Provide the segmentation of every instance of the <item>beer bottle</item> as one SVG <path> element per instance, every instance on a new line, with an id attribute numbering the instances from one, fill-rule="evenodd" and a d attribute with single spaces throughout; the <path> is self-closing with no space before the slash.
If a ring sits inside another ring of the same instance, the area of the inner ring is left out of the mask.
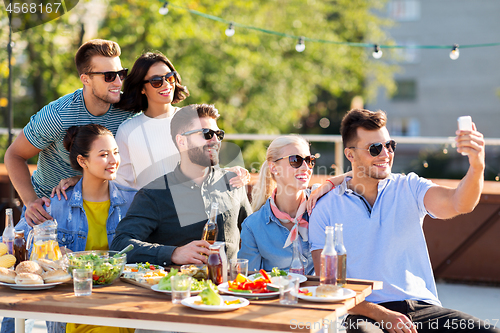
<path id="1" fill-rule="evenodd" d="M 202 236 L 202 240 L 204 240 L 211 244 L 212 244 L 216 241 L 218 233 L 217 214 L 218 216 L 218 203 L 214 201 L 211 205 L 211 209 L 210 216 L 209 220 L 205 224 Z"/>
<path id="2" fill-rule="evenodd" d="M 8 250 L 8 254 L 14 255 L 14 251 L 13 246 L 15 238 L 15 231 L 13 221 L 13 212 L 12 208 L 7 208 L 6 211 L 5 224 L 5 228 L 2 235 L 2 239 L 3 243 L 7 245 Z"/>
<path id="3" fill-rule="evenodd" d="M 321 254 L 320 280 L 320 285 L 337 285 L 337 265 L 338 261 L 337 256 L 334 245 L 334 226 L 327 226 L 325 230 L 325 244 Z"/>
<path id="4" fill-rule="evenodd" d="M 335 249 L 337 253 L 338 262 L 337 265 L 337 283 L 340 287 L 344 287 L 346 283 L 346 249 L 343 242 L 343 224 L 335 224 Z"/>

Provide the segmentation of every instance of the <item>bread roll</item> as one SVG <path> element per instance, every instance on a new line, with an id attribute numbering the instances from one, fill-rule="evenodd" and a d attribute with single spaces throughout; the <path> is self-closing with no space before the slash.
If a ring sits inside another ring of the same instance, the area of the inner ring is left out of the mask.
<path id="1" fill-rule="evenodd" d="M 15 270 L 17 274 L 24 273 L 28 273 L 41 275 L 43 272 L 43 270 L 37 262 L 31 261 L 24 261 L 20 263 L 19 263 Z"/>
<path id="2" fill-rule="evenodd" d="M 64 282 L 71 280 L 71 275 L 66 272 L 66 271 L 59 269 L 57 270 L 53 270 L 46 272 L 42 274 L 42 277 L 45 283 L 49 283 Z"/>
<path id="3" fill-rule="evenodd" d="M 35 285 L 44 284 L 44 282 L 41 276 L 36 274 L 28 273 L 18 273 L 15 279 L 16 284 L 25 285 Z"/>
<path id="4" fill-rule="evenodd" d="M 340 296 L 341 294 L 341 288 L 335 285 L 321 285 L 316 288 L 316 297 L 329 297 Z"/>
<path id="5" fill-rule="evenodd" d="M 2 282 L 14 284 L 15 282 L 16 273 L 12 270 L 2 267 L 0 267 L 0 282 Z"/>
<path id="6" fill-rule="evenodd" d="M 36 262 L 40 265 L 45 272 L 49 272 L 47 271 L 62 269 L 62 266 L 56 262 L 46 259 L 38 259 Z"/>

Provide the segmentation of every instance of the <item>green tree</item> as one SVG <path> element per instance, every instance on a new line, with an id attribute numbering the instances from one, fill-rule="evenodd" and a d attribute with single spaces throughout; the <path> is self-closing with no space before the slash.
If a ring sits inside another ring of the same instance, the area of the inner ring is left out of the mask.
<path id="1" fill-rule="evenodd" d="M 173 1 L 168 14 L 163 16 L 157 11 L 164 3 L 147 0 L 109 0 L 99 23 L 98 37 L 117 41 L 122 46 L 122 66 L 131 68 L 136 58 L 144 51 L 158 50 L 164 53 L 174 64 L 192 94 L 184 103 L 213 103 L 221 111 L 222 117 L 219 126 L 229 133 L 287 133 L 294 131 L 293 126 L 302 123 L 311 110 L 323 116 L 330 115 L 316 103 L 332 100 L 344 113 L 353 96 L 360 95 L 369 100 L 380 86 L 393 90 L 392 74 L 393 68 L 381 62 L 370 59 L 371 49 L 306 41 L 306 49 L 301 54 L 295 50 L 296 39 L 235 27 L 236 33 L 230 38 L 224 34 L 227 24 L 196 15 L 177 7 L 181 6 L 241 24 L 293 35 L 338 42 L 372 42 L 382 44 L 388 41 L 382 30 L 388 23 L 373 13 L 383 7 L 383 1 L 357 0 L 320 1 L 316 0 L 270 0 L 266 1 L 224 0 L 213 1 L 203 0 Z M 26 85 L 33 94 L 24 100 L 23 109 L 31 114 L 50 101 L 81 86 L 72 62 L 75 51 L 84 38 L 87 11 L 83 8 L 95 2 L 82 1 L 70 14 L 43 26 L 34 28 L 16 37 L 29 45 L 23 53 L 30 59 L 25 63 Z M 244 157 L 247 162 L 263 159 L 262 143 L 245 143 Z M 21 126 L 27 121 L 25 113 L 17 113 L 19 107 L 16 103 L 16 125 Z M 314 131 L 318 125 L 314 123 L 308 131 Z M 74 23 L 74 15 L 81 15 Z"/>

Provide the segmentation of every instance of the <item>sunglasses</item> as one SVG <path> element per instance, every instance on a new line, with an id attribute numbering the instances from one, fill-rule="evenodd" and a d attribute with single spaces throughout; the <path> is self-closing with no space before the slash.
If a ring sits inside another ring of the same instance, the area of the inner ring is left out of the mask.
<path id="1" fill-rule="evenodd" d="M 347 147 L 350 149 L 359 149 L 368 150 L 371 156 L 374 157 L 378 156 L 382 151 L 383 147 L 385 146 L 387 150 L 391 153 L 394 153 L 396 148 L 397 143 L 393 140 L 390 140 L 384 143 L 374 143 L 370 145 L 367 149 L 354 147 Z"/>
<path id="2" fill-rule="evenodd" d="M 206 128 L 202 128 L 202 129 L 193 130 L 180 134 L 184 136 L 185 136 L 201 132 L 204 136 L 205 140 L 210 140 L 212 139 L 214 135 L 216 135 L 218 140 L 221 141 L 223 140 L 225 133 L 223 130 L 219 130 L 215 131 L 211 129 Z"/>
<path id="3" fill-rule="evenodd" d="M 315 165 L 316 161 L 316 157 L 312 156 L 306 156 L 305 158 L 299 155 L 290 155 L 278 159 L 273 162 L 276 162 L 283 159 L 288 158 L 289 163 L 291 167 L 297 169 L 301 167 L 304 161 L 305 161 L 307 166 L 312 169 Z"/>
<path id="4" fill-rule="evenodd" d="M 93 75 L 97 74 L 104 75 L 104 81 L 108 83 L 113 82 L 117 79 L 116 78 L 117 74 L 122 81 L 126 78 L 128 73 L 128 69 L 126 68 L 119 71 L 98 72 L 90 72 L 84 73 L 88 75 Z"/>
<path id="5" fill-rule="evenodd" d="M 174 85 L 176 81 L 175 74 L 177 74 L 177 72 L 176 71 L 172 71 L 162 76 L 156 76 L 148 80 L 144 80 L 143 83 L 145 83 L 149 82 L 153 88 L 158 88 L 162 86 L 164 81 L 170 83 L 168 84 Z"/>

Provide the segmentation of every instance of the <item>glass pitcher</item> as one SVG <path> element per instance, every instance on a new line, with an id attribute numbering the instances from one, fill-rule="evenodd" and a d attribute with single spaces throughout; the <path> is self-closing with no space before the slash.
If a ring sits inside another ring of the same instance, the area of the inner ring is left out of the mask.
<path id="1" fill-rule="evenodd" d="M 43 223 L 38 225 L 35 225 L 28 235 L 27 244 L 28 248 L 31 249 L 30 260 L 45 259 L 56 261 L 62 259 L 62 255 L 57 240 L 57 222 L 54 220 L 48 220 Z"/>

